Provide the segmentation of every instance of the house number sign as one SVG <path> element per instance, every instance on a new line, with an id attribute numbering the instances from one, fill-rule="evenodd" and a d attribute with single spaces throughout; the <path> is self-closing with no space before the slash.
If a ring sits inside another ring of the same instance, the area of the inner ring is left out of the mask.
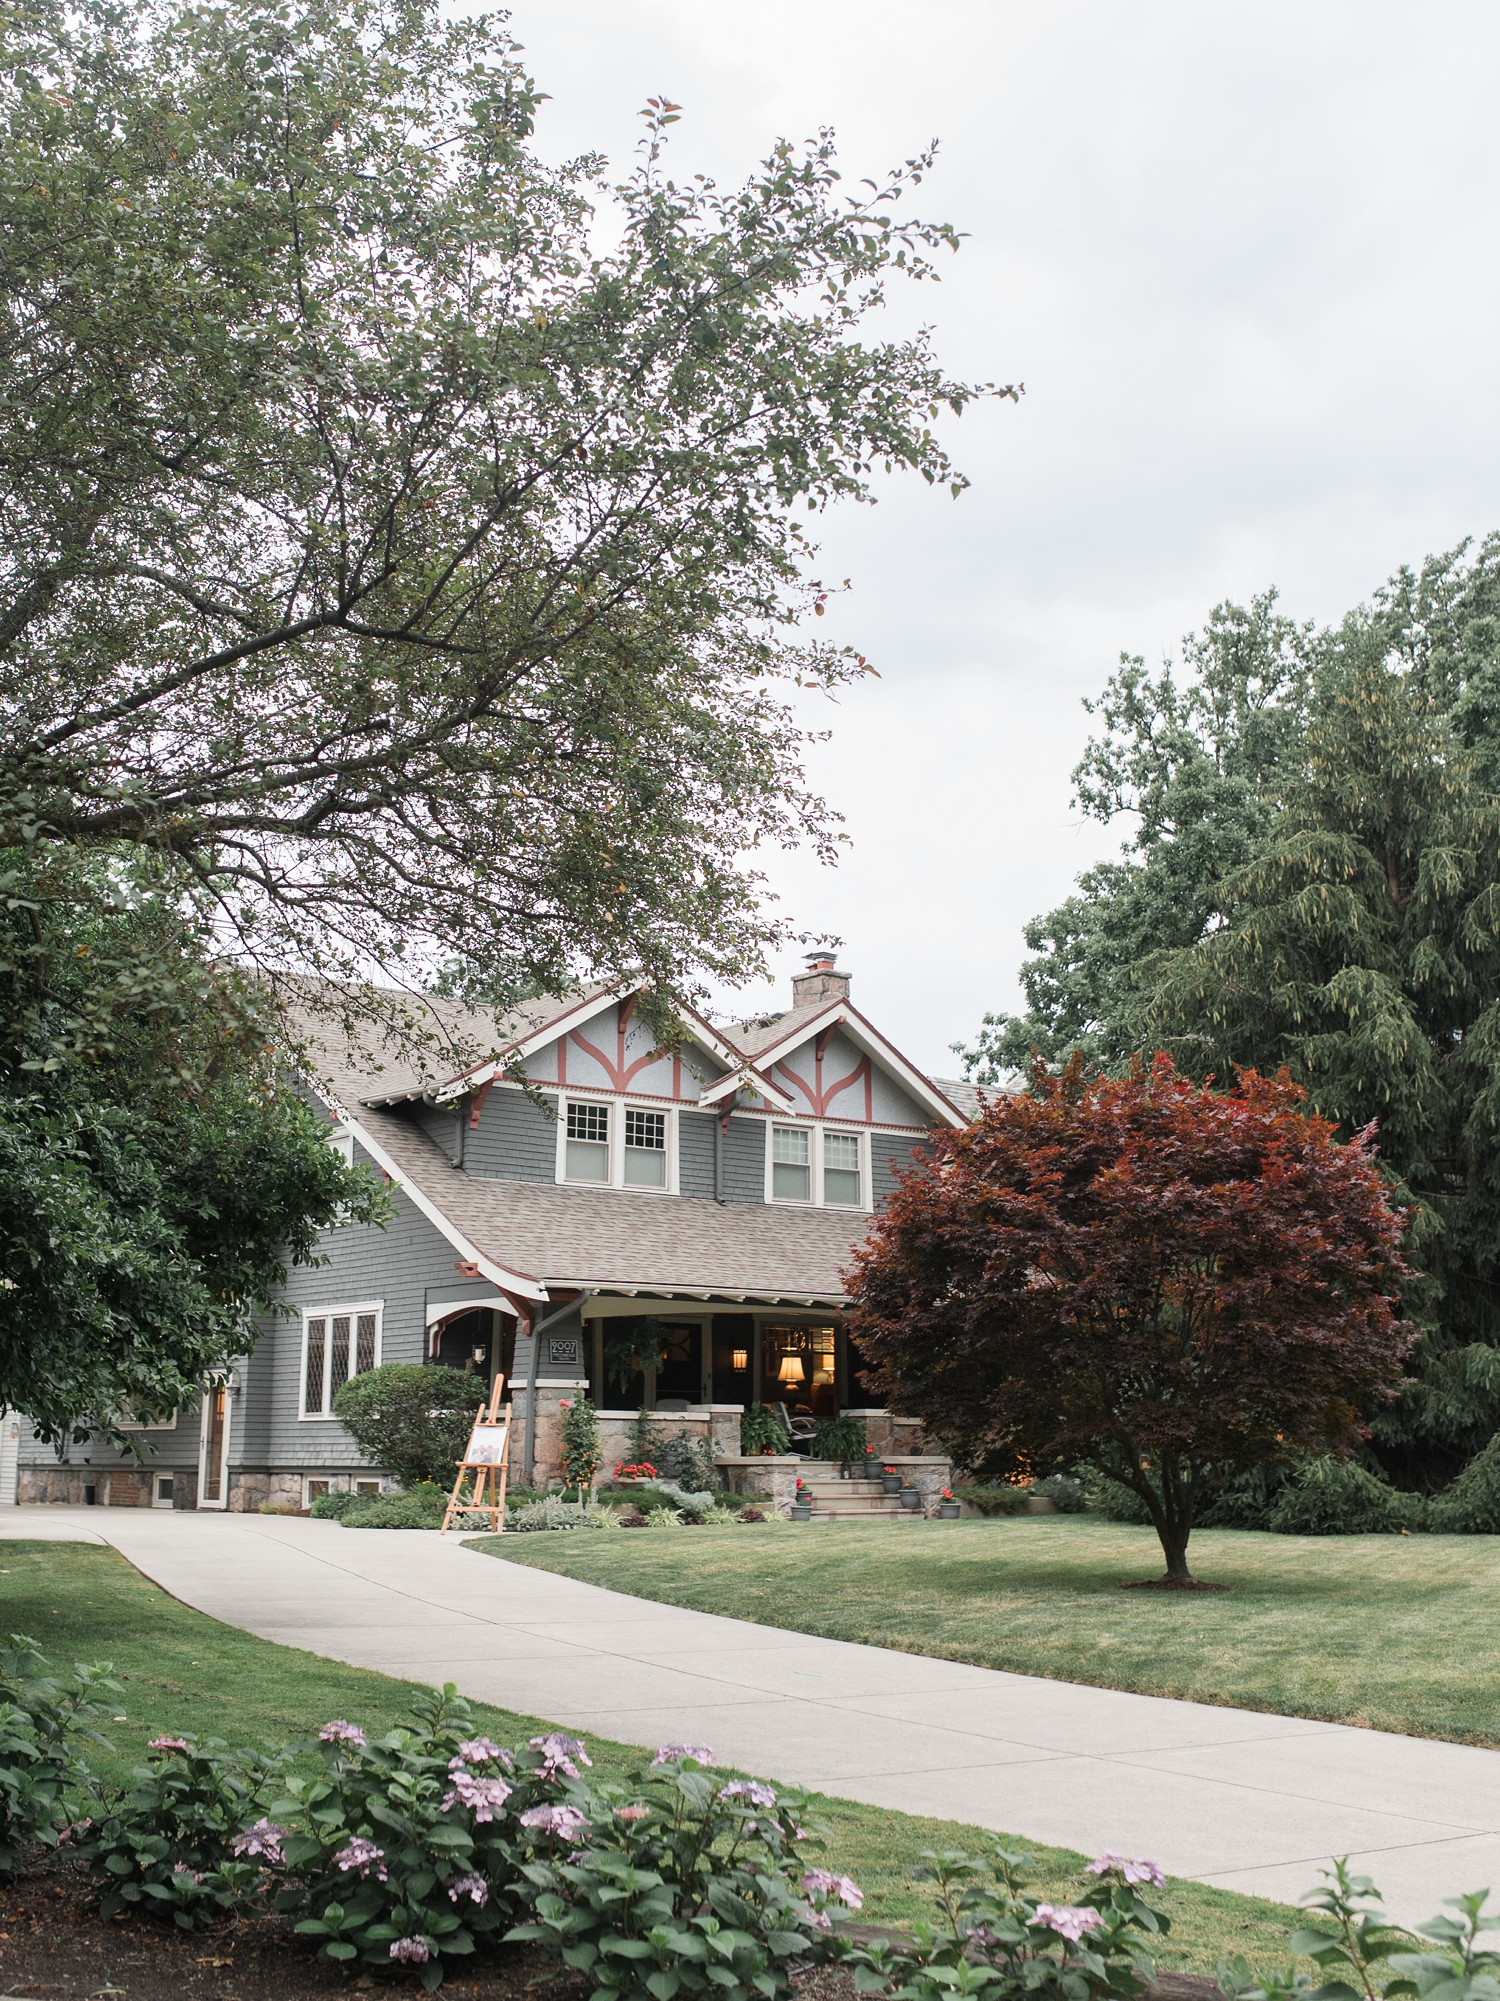
<path id="1" fill-rule="evenodd" d="M 555 1368 L 580 1369 L 582 1365 L 582 1344 L 578 1338 L 550 1338 L 548 1356 L 549 1365 Z"/>

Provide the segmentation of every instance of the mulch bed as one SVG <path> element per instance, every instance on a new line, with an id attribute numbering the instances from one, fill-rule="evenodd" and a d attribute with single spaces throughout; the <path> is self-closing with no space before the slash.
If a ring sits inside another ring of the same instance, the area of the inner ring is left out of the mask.
<path id="1" fill-rule="evenodd" d="M 0 1885 L 0 1996 L 50 2001 L 247 2001 L 328 2001 L 328 1997 L 379 1993 L 408 1995 L 419 2001 L 423 1994 L 416 1973 L 407 1968 L 338 1967 L 315 1959 L 315 1946 L 294 1936 L 294 1916 L 237 1917 L 211 1929 L 188 1933 L 133 1916 L 102 1922 L 91 1902 L 87 1874 L 79 1863 L 50 1856 L 14 1884 Z M 467 2001 L 580 2001 L 590 1985 L 535 1948 L 515 1946 L 461 1963 L 438 1992 Z"/>
<path id="2" fill-rule="evenodd" d="M 132 1916 L 102 1922 L 92 1904 L 86 1871 L 76 1861 L 50 1856 L 16 1883 L 0 1886 L 0 2001 L 22 1996 L 27 2001 L 240 2001 L 329 2001 L 377 1994 L 423 1996 L 416 1972 L 403 1968 L 338 1967 L 315 1959 L 313 1947 L 295 1937 L 293 1916 L 239 1917 L 194 1934 Z M 438 1992 L 454 2001 L 584 2001 L 592 1985 L 535 1948 L 514 1946 L 458 1964 Z M 852 1974 L 824 1967 L 796 1979 L 798 2001 L 855 2001 Z M 1165 1973 L 1143 2001 L 1222 2001 L 1214 1980 Z M 900 1936 L 888 1928 L 850 1924 L 839 1929 L 860 1939 Z"/>

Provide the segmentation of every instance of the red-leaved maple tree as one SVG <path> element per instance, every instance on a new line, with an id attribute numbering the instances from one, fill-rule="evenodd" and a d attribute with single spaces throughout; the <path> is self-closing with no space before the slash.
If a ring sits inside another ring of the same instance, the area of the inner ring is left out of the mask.
<path id="1" fill-rule="evenodd" d="M 1369 1132 L 1340 1144 L 1331 1122 L 1302 1110 L 1303 1091 L 1287 1077 L 1243 1072 L 1233 1093 L 1217 1093 L 1178 1076 L 1165 1055 L 1121 1080 L 1088 1079 L 1077 1060 L 1058 1076 L 1036 1066 L 1030 1093 L 998 1098 L 971 1127 L 938 1138 L 931 1162 L 906 1173 L 849 1275 L 856 1337 L 896 1409 L 917 1417 L 979 1475 L 1090 1465 L 1131 1489 L 1148 1507 L 1166 1555 L 1166 1583 L 1191 1584 L 1186 1548 L 1198 1508 L 1234 1474 L 1305 1449 L 1345 1456 L 1368 1431 L 1361 1414 L 1394 1394 L 1417 1329 L 1399 1317 L 1399 1293 L 1413 1275 L 1401 1256 L 1402 1219 L 1390 1204 Z"/>

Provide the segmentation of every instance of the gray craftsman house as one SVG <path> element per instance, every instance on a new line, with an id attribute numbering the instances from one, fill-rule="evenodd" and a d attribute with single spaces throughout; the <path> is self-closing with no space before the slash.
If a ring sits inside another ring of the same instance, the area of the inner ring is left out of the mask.
<path id="1" fill-rule="evenodd" d="M 474 1374 L 477 1404 L 498 1371 L 508 1379 L 516 1417 L 513 1479 L 555 1476 L 557 1401 L 582 1386 L 621 1425 L 643 1403 L 733 1454 L 741 1408 L 758 1399 L 804 1419 L 858 1410 L 878 1451 L 905 1439 L 862 1380 L 861 1358 L 843 1323 L 844 1269 L 902 1168 L 937 1127 L 963 1125 L 977 1107 L 971 1086 L 921 1075 L 858 1010 L 831 955 L 813 955 L 787 1010 L 723 1030 L 689 1016 L 687 1040 L 662 1049 L 629 991 L 602 989 L 532 1003 L 501 1019 L 423 1002 L 432 1052 L 419 1061 L 375 1032 L 320 1036 L 310 1091 L 329 1121 L 329 1142 L 390 1184 L 396 1211 L 387 1229 L 348 1225 L 327 1234 L 321 1268 L 294 1271 L 286 1295 L 291 1317 L 266 1320 L 250 1353 L 190 1411 L 151 1431 L 143 1465 L 97 1442 L 53 1451 L 10 1417 L 0 1444 L 0 1498 L 249 1510 L 269 1499 L 301 1507 L 330 1486 L 383 1485 L 331 1411 L 342 1382 L 383 1362 L 441 1361 Z M 621 1334 L 648 1315 L 665 1345 L 648 1368 L 623 1374 Z"/>

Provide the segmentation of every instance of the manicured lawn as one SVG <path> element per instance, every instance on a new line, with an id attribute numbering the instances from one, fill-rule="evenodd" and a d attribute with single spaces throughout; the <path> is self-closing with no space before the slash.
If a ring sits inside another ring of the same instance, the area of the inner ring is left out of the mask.
<path id="1" fill-rule="evenodd" d="M 1500 1706 L 1487 1636 L 1500 1628 L 1500 1537 L 1307 1538 L 1216 1530 L 1194 1535 L 1189 1556 L 1196 1575 L 1233 1588 L 1223 1594 L 1122 1591 L 1121 1583 L 1161 1575 L 1160 1549 L 1151 1531 L 1089 1517 L 1054 1516 L 896 1526 L 809 1523 L 771 1532 L 726 1528 L 508 1536 L 478 1545 L 512 1561 L 552 1569 L 634 1595 L 844 1640 L 874 1644 L 1078 1683 L 1316 1718 L 1488 1746 L 1500 1746 Z"/>
<path id="2" fill-rule="evenodd" d="M 96 1760 L 99 1768 L 122 1780 L 153 1735 L 191 1732 L 242 1741 L 306 1736 L 334 1715 L 377 1727 L 398 1719 L 417 1687 L 253 1637 L 189 1609 L 151 1583 L 112 1550 L 83 1544 L 8 1542 L 0 1544 L 0 1631 L 28 1633 L 55 1661 L 111 1662 L 126 1691 L 119 1708 L 127 1720 L 105 1724 L 117 1755 Z M 981 1853 L 995 1837 L 975 1827 L 824 1798 L 818 1816 L 832 1831 L 822 1860 L 854 1876 L 867 1891 L 866 1916 L 896 1924 L 925 1914 L 926 1899 L 904 1876 L 924 1848 L 956 1848 Z M 1238 1951 L 1265 1968 L 1283 1964 L 1294 1913 L 1279 1905 L 1173 1880 L 1165 1899 L 1175 1930 L 1158 1963 L 1179 1970 L 1212 1973 L 1221 1959 Z M 1084 1857 L 1007 1835 L 1001 1839 L 1035 1856 L 1038 1882 L 1064 1901 Z M 479 1726 L 501 1742 L 517 1742 L 552 1726 L 538 1719 L 474 1703 Z M 599 1776 L 621 1777 L 642 1756 L 640 1749 L 591 1738 L 589 1747 Z M 581 1538 L 507 1538 L 561 1544 Z"/>

